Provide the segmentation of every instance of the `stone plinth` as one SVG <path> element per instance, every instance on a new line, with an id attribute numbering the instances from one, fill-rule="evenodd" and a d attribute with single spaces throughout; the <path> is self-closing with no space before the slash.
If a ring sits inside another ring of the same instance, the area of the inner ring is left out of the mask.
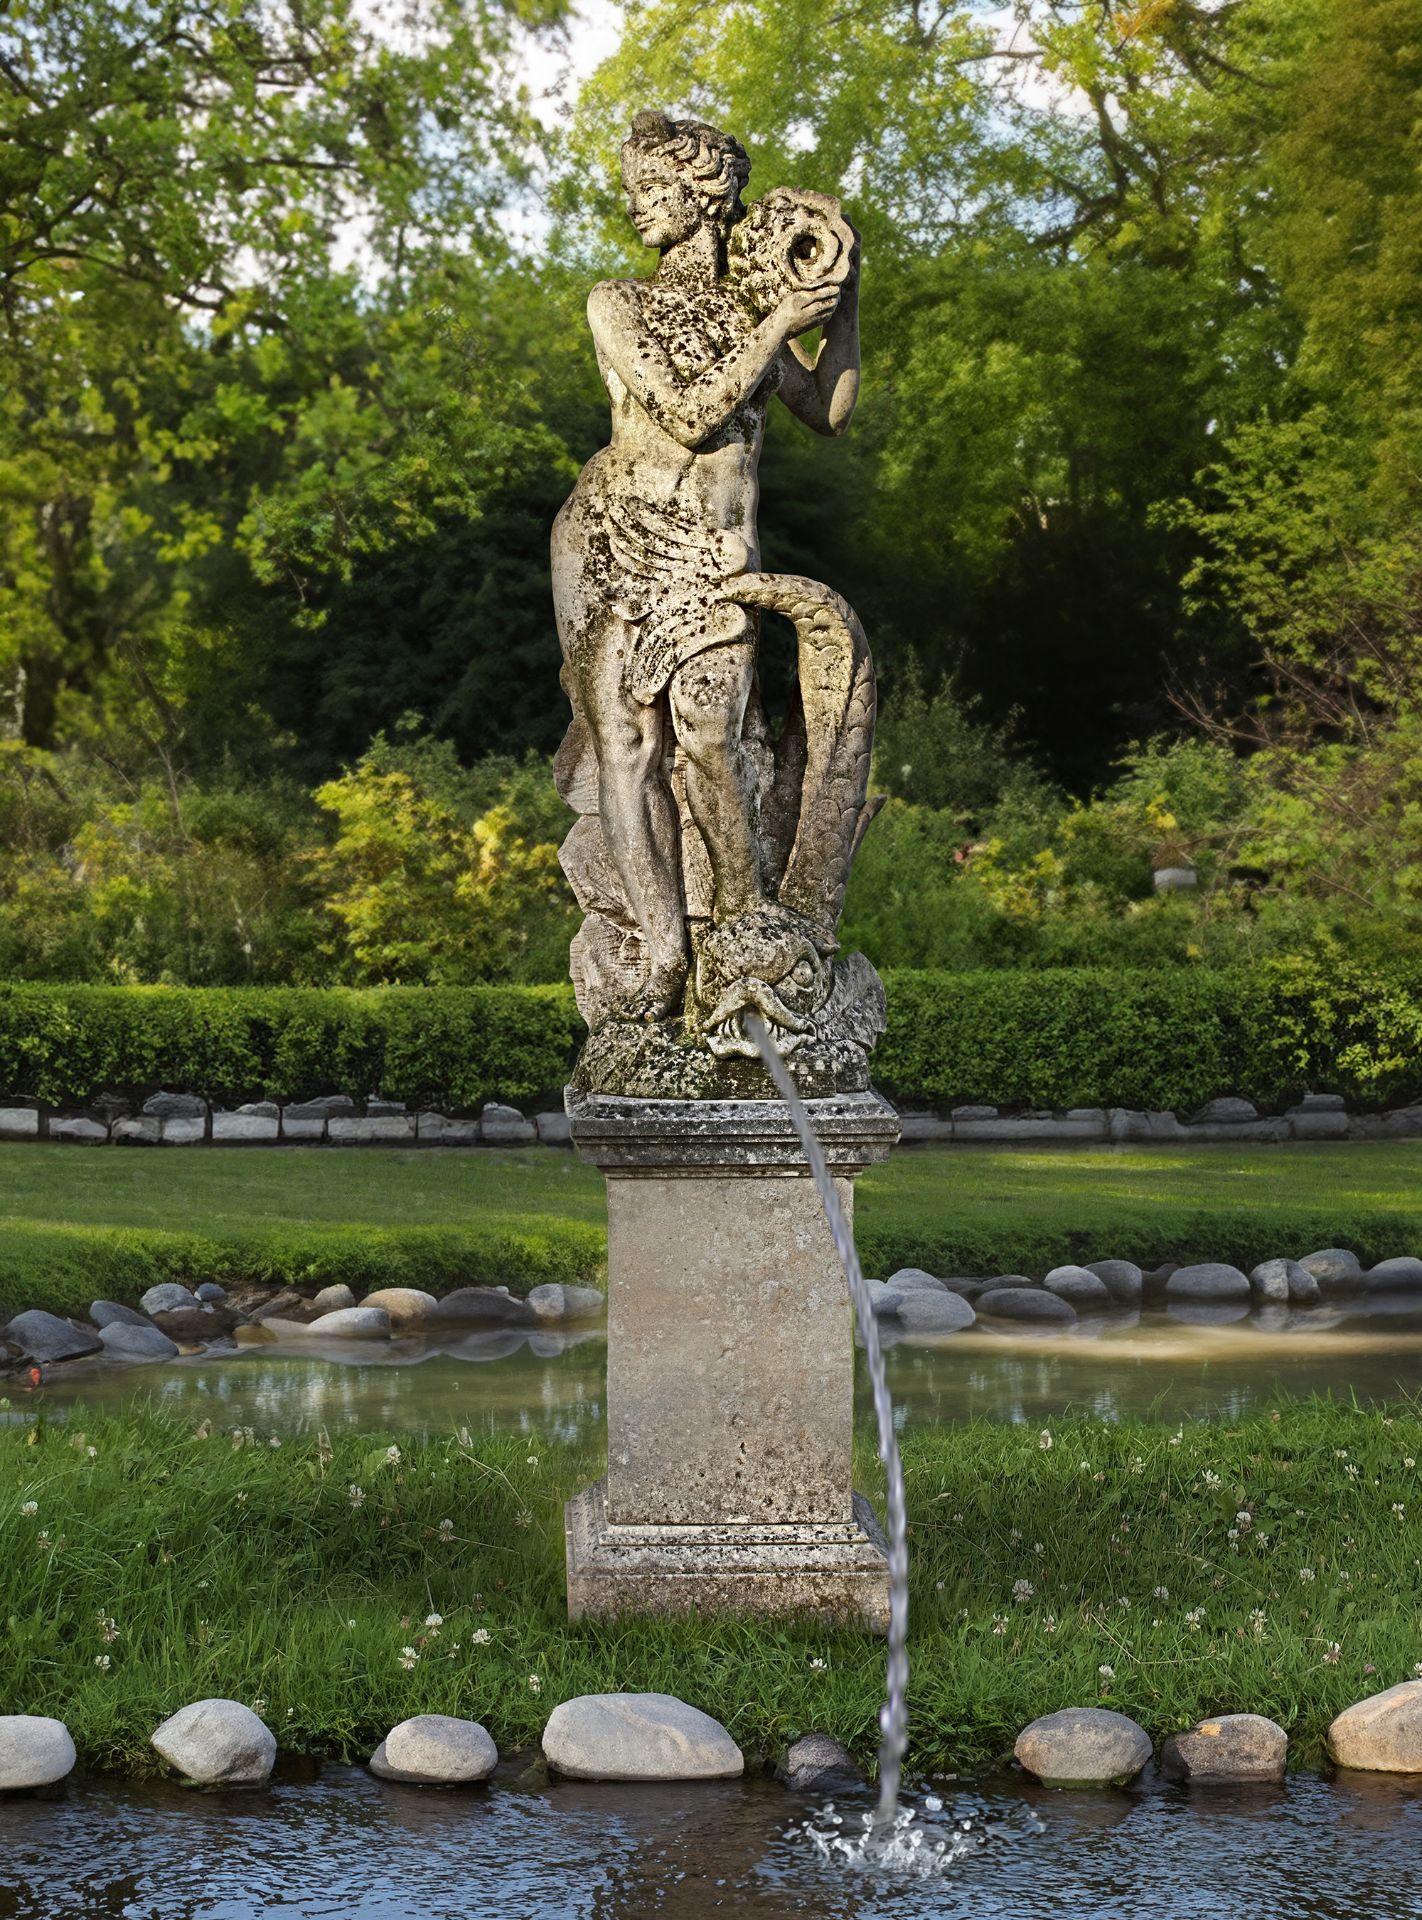
<path id="1" fill-rule="evenodd" d="M 570 1615 L 715 1609 L 769 1615 L 803 1611 L 885 1626 L 889 1593 L 883 1543 L 868 1503 L 852 1494 L 853 1320 L 846 1283 L 805 1159 L 784 1107 L 777 1101 L 649 1101 L 568 1092 L 574 1145 L 607 1177 L 609 1217 L 608 1477 L 570 1502 L 566 1519 Z M 807 1102 L 847 1216 L 855 1173 L 887 1156 L 898 1135 L 897 1116 L 872 1093 Z"/>

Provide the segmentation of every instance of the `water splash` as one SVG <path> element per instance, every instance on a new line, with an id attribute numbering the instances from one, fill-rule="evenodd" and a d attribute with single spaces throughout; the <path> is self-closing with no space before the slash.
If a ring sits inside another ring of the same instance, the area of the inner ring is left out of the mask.
<path id="1" fill-rule="evenodd" d="M 926 1880 L 938 1877 L 945 1869 L 994 1845 L 1045 1832 L 1044 1824 L 1029 1808 L 1016 1823 L 980 1814 L 943 1817 L 943 1801 L 932 1794 L 925 1796 L 921 1808 L 899 1807 L 886 1828 L 876 1813 L 864 1812 L 851 1819 L 830 1803 L 792 1831 L 806 1838 L 822 1861 L 837 1867 L 891 1873 L 901 1878 Z"/>
<path id="2" fill-rule="evenodd" d="M 882 1842 L 899 1836 L 899 1795 L 903 1757 L 907 1746 L 908 1624 L 908 1562 L 906 1505 L 903 1473 L 878 1326 L 851 1232 L 809 1116 L 780 1053 L 758 1013 L 748 1012 L 743 1017 L 745 1026 L 789 1111 L 827 1218 L 835 1250 L 844 1269 L 871 1378 L 880 1457 L 885 1467 L 890 1601 L 885 1702 L 878 1715 L 881 1733 L 878 1808 L 869 1819 L 871 1832 Z M 921 1833 L 912 1852 L 922 1847 Z"/>

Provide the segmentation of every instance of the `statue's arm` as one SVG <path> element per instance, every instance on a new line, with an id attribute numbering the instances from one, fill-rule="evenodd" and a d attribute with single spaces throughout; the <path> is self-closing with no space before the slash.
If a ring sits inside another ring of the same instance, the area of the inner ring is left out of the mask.
<path id="1" fill-rule="evenodd" d="M 588 319 L 601 356 L 655 423 L 681 445 L 692 450 L 717 431 L 764 379 L 791 333 L 809 324 L 800 312 L 804 296 L 782 302 L 732 352 L 687 383 L 681 381 L 667 353 L 644 324 L 634 295 L 627 288 L 609 281 L 594 288 L 588 302 Z"/>
<path id="2" fill-rule="evenodd" d="M 817 353 L 811 354 L 797 339 L 790 342 L 785 358 L 786 371 L 779 390 L 780 397 L 798 419 L 817 433 L 835 437 L 847 430 L 857 402 L 860 380 L 860 349 L 858 299 L 858 265 L 843 286 L 836 308 L 827 323 Z"/>

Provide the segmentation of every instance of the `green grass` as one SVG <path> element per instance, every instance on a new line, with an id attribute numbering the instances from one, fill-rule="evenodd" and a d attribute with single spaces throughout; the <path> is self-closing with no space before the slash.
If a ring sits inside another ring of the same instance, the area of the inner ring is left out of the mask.
<path id="1" fill-rule="evenodd" d="M 80 1312 L 99 1294 L 130 1300 L 161 1279 L 271 1280 L 285 1283 L 418 1284 L 437 1291 L 489 1281 L 522 1290 L 543 1280 L 598 1278 L 606 1253 L 602 1178 L 564 1150 L 96 1149 L 38 1144 L 0 1151 L 0 1316 L 35 1305 Z M 857 1232 L 866 1269 L 883 1275 L 907 1263 L 944 1273 L 1040 1272 L 1062 1261 L 1127 1256 L 1149 1267 L 1165 1259 L 1224 1259 L 1246 1267 L 1265 1257 L 1343 1243 L 1370 1260 L 1422 1250 L 1422 1142 L 1290 1146 L 1031 1150 L 971 1148 L 905 1150 L 863 1176 L 857 1187 Z"/>
<path id="2" fill-rule="evenodd" d="M 882 1646 L 854 1632 L 716 1620 L 568 1624 L 564 1607 L 561 1503 L 601 1462 L 527 1437 L 413 1439 L 384 1433 L 269 1445 L 142 1414 L 86 1424 L 78 1411 L 67 1425 L 0 1428 L 0 1617 L 8 1621 L 2 1709 L 59 1715 L 91 1765 L 153 1771 L 150 1731 L 180 1704 L 214 1694 L 256 1702 L 287 1750 L 362 1758 L 394 1721 L 425 1710 L 479 1718 L 504 1749 L 532 1744 L 555 1703 L 584 1691 L 669 1690 L 721 1718 L 754 1761 L 806 1728 L 825 1729 L 870 1758 L 882 1675 Z M 1101 1701 L 1138 1718 L 1157 1739 L 1215 1711 L 1263 1711 L 1291 1730 L 1295 1761 L 1316 1761 L 1328 1722 L 1345 1704 L 1411 1675 L 1422 1654 L 1420 1415 L 1415 1405 L 1382 1413 L 1318 1402 L 1290 1403 L 1232 1424 L 1056 1421 L 1048 1448 L 1035 1430 L 988 1425 L 907 1434 L 905 1458 L 912 1527 L 912 1764 L 961 1771 L 1004 1763 L 1023 1723 L 1060 1706 Z"/>

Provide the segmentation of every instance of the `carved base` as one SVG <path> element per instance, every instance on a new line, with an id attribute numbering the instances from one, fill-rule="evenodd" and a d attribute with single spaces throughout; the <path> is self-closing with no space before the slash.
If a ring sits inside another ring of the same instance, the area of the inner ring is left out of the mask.
<path id="1" fill-rule="evenodd" d="M 777 1097 L 772 1079 L 758 1059 L 739 1057 L 719 1058 L 676 1021 L 653 1025 L 611 1019 L 587 1037 L 571 1077 L 575 1090 L 649 1100 L 773 1100 Z M 814 1038 L 785 1057 L 798 1091 L 805 1099 L 868 1091 L 870 1082 L 868 1050 L 852 1041 Z"/>
<path id="2" fill-rule="evenodd" d="M 761 1618 L 811 1616 L 888 1632 L 889 1590 L 886 1542 L 868 1499 L 853 1495 L 853 1519 L 847 1523 L 684 1525 L 617 1525 L 606 1518 L 606 1480 L 601 1480 L 568 1501 L 565 1511 L 568 1607 L 571 1620 L 625 1613 L 672 1615 L 707 1612 L 731 1612 Z"/>

